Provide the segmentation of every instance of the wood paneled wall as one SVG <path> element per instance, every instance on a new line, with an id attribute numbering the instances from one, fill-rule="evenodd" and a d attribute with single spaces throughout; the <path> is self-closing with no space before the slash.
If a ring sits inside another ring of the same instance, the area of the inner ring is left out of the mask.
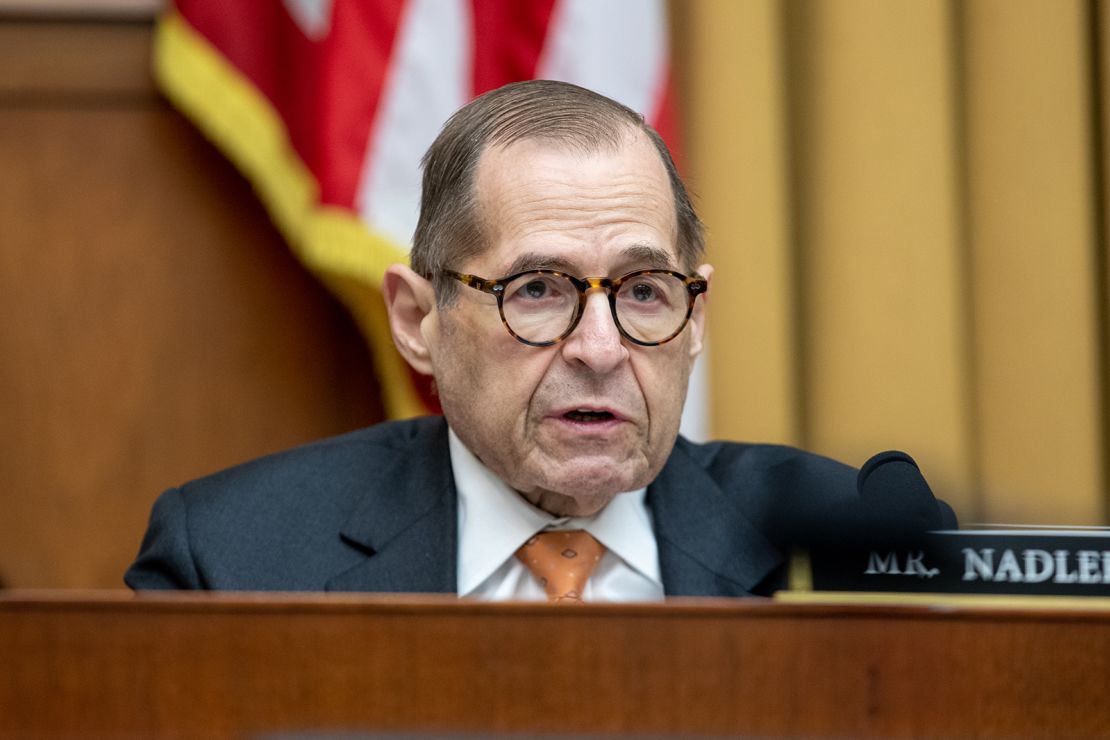
<path id="1" fill-rule="evenodd" d="M 5 15 L 0 6 L 0 578 L 9 585 L 31 587 L 120 587 L 122 573 L 136 552 L 151 503 L 161 489 L 251 457 L 378 420 L 382 410 L 366 346 L 344 311 L 292 257 L 239 174 L 155 93 L 147 71 L 152 18 Z"/>

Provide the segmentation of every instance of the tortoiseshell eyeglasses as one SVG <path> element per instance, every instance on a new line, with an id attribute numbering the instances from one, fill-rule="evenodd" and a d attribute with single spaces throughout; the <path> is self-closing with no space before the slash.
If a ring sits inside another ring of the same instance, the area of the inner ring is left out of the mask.
<path id="1" fill-rule="evenodd" d="M 687 325 L 697 296 L 707 291 L 707 280 L 697 275 L 691 276 L 665 269 L 643 269 L 613 279 L 600 277 L 580 278 L 555 270 L 532 270 L 492 280 L 448 270 L 443 273 L 471 287 L 495 296 L 502 321 L 511 335 L 524 344 L 540 347 L 556 344 L 572 334 L 582 315 L 587 301 L 587 291 L 601 289 L 606 291 L 615 324 L 620 334 L 633 343 L 644 346 L 656 346 L 674 339 Z"/>

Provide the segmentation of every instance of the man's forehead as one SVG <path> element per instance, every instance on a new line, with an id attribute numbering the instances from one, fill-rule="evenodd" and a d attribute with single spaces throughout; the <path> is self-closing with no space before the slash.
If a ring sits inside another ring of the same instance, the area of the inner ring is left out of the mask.
<path id="1" fill-rule="evenodd" d="M 645 159 L 645 165 L 653 169 L 657 165 L 662 169 L 663 163 L 650 139 L 643 131 L 627 126 L 622 130 L 609 135 L 596 138 L 576 135 L 570 136 L 529 136 L 505 142 L 491 141 L 483 147 L 476 162 L 479 170 L 491 160 L 517 162 L 532 154 L 543 154 L 556 158 L 571 160 L 587 160 L 600 157 L 608 157 L 632 151 L 641 151 L 650 154 L 650 166 Z"/>
<path id="2" fill-rule="evenodd" d="M 630 264 L 629 269 L 656 268 L 675 268 L 678 264 L 676 215 L 670 181 L 659 153 L 644 133 L 631 128 L 618 148 L 604 142 L 593 150 L 558 140 L 532 138 L 487 147 L 479 161 L 475 181 L 476 195 L 483 229 L 491 247 L 505 234 L 544 228 L 555 223 L 568 227 L 575 225 L 571 216 L 563 223 L 557 215 L 573 214 L 575 208 L 583 206 L 589 216 L 577 224 L 609 219 L 640 225 L 640 233 L 652 235 L 617 244 L 595 255 L 606 260 L 609 272 Z M 584 269 L 581 253 L 569 256 L 550 242 L 542 249 L 512 249 L 493 256 L 504 275 L 534 269 L 553 269 L 571 272 Z M 555 204 L 544 216 L 557 212 L 555 218 L 534 220 L 536 209 Z M 575 200 L 584 193 L 589 195 L 582 200 Z M 590 209 L 602 203 L 597 212 Z"/>

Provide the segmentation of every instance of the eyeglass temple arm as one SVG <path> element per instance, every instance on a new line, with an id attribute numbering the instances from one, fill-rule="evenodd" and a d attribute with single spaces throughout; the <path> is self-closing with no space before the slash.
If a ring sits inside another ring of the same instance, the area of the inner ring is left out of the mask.
<path id="1" fill-rule="evenodd" d="M 488 280 L 474 275 L 461 273 L 449 270 L 444 270 L 444 273 L 458 280 L 469 287 L 488 293 L 496 295 L 504 291 L 504 286 L 496 280 Z"/>
<path id="2" fill-rule="evenodd" d="M 693 296 L 706 293 L 708 289 L 708 283 L 706 279 L 698 275 L 696 275 L 685 278 L 687 289 Z"/>

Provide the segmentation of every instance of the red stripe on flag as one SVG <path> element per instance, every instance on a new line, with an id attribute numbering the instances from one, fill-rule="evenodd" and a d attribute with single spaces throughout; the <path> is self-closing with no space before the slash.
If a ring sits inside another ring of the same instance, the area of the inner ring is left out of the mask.
<path id="1" fill-rule="evenodd" d="M 309 116 L 298 123 L 314 134 L 318 149 L 316 159 L 322 166 L 316 171 L 321 183 L 321 202 L 354 208 L 363 164 L 373 124 L 380 108 L 379 104 L 405 0 L 369 3 L 358 0 L 335 0 L 335 6 L 331 32 L 325 50 L 323 83 L 316 91 L 317 105 L 305 111 Z"/>
<path id="2" fill-rule="evenodd" d="M 329 33 L 318 41 L 308 39 L 280 3 L 255 1 L 213 2 L 202 0 L 177 0 L 178 10 L 194 29 L 206 38 L 269 99 L 286 125 L 291 145 L 319 182 L 321 202 L 353 209 L 361 168 L 405 1 L 393 0 L 366 3 L 355 0 L 334 0 Z"/>
<path id="3" fill-rule="evenodd" d="M 533 78 L 546 38 L 549 23 L 556 0 L 535 0 L 531 2 L 519 2 L 515 0 L 472 0 L 474 43 L 473 78 L 473 96 L 479 95 L 508 83 Z"/>
<path id="4" fill-rule="evenodd" d="M 683 152 L 681 144 L 681 129 L 678 118 L 671 65 L 667 64 L 661 92 L 657 99 L 656 109 L 648 114 L 648 121 L 656 130 L 664 140 L 677 167 L 681 172 L 683 165 Z"/>

